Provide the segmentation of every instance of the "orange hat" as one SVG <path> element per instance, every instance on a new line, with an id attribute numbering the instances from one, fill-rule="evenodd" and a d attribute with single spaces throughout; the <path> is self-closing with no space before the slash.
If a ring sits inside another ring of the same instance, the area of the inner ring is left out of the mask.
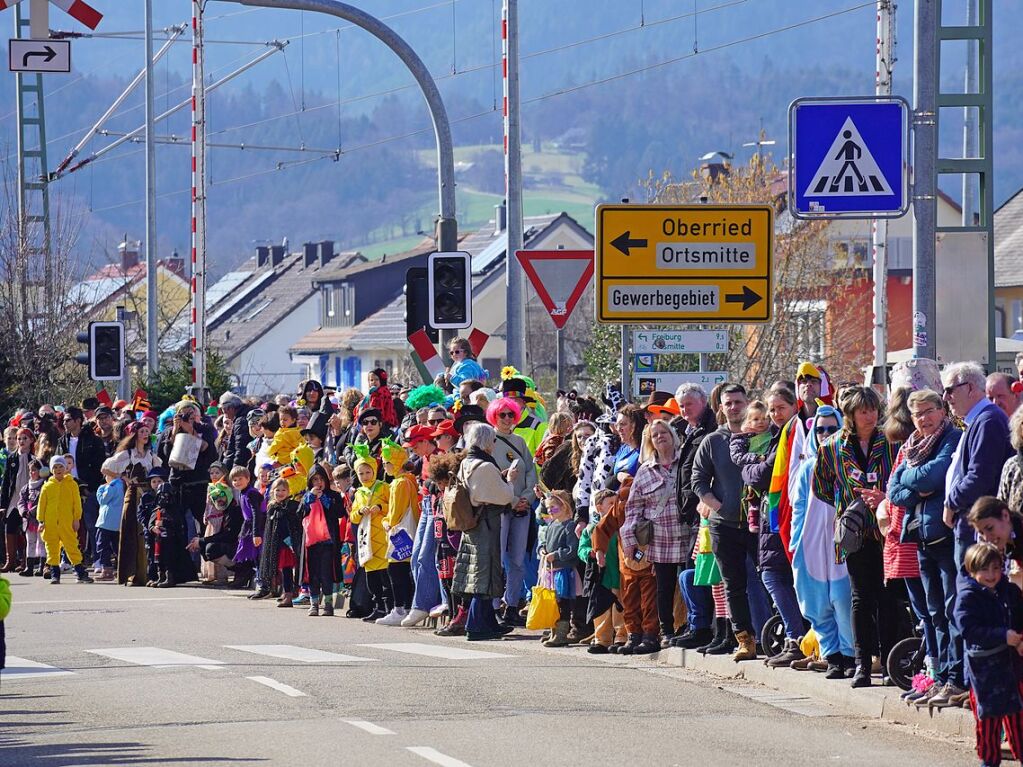
<path id="1" fill-rule="evenodd" d="M 681 410 L 679 405 L 673 396 L 665 401 L 663 405 L 651 404 L 646 407 L 646 410 L 656 416 L 667 413 L 673 416 L 681 416 Z"/>
<path id="2" fill-rule="evenodd" d="M 112 408 L 115 409 L 122 409 L 127 407 L 128 403 L 122 399 L 118 399 L 113 403 Z"/>

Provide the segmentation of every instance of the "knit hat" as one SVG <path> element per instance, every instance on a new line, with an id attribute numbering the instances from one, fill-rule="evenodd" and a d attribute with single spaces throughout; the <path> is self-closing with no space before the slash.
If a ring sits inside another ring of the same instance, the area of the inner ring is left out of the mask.
<path id="1" fill-rule="evenodd" d="M 56 455 L 50 459 L 49 466 L 51 473 L 57 465 L 61 466 L 65 469 L 67 468 L 67 464 L 65 459 L 62 456 Z"/>
<path id="2" fill-rule="evenodd" d="M 101 472 L 105 474 L 109 473 L 115 475 L 121 475 L 121 462 L 112 457 L 106 459 L 101 466 Z"/>
<path id="3" fill-rule="evenodd" d="M 221 395 L 218 400 L 219 406 L 222 409 L 229 407 L 237 408 L 242 405 L 242 400 L 238 395 L 229 391 Z"/>

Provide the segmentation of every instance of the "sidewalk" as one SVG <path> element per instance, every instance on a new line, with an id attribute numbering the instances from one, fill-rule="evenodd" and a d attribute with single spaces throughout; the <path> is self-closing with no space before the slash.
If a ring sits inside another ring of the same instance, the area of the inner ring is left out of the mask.
<path id="1" fill-rule="evenodd" d="M 899 698 L 902 690 L 896 687 L 851 688 L 848 680 L 826 680 L 822 674 L 810 671 L 801 672 L 788 669 L 774 669 L 764 665 L 763 659 L 735 663 L 730 656 L 704 656 L 693 651 L 671 648 L 648 656 L 628 656 L 632 659 L 646 658 L 656 664 L 698 670 L 722 678 L 742 678 L 785 693 L 802 695 L 825 702 L 851 714 L 884 721 L 908 725 L 943 734 L 966 738 L 974 737 L 974 721 L 970 710 L 958 708 L 935 709 L 932 713 L 907 704 Z"/>

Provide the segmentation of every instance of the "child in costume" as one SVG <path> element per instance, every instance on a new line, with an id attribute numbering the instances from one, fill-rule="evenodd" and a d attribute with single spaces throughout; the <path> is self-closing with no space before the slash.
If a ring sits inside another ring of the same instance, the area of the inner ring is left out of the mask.
<path id="1" fill-rule="evenodd" d="M 597 520 L 589 523 L 579 538 L 578 558 L 587 564 L 587 581 L 589 581 L 589 568 L 595 566 L 601 570 L 600 577 L 600 584 L 612 593 L 617 601 L 620 588 L 620 566 L 618 556 L 618 537 L 616 532 L 607 539 L 595 532 L 600 519 L 610 512 L 616 500 L 615 492 L 605 489 L 597 492 L 593 497 L 593 507 L 596 511 Z M 591 654 L 603 654 L 609 652 L 612 644 L 625 645 L 626 633 L 621 609 L 615 603 L 603 613 L 594 617 L 594 639 L 587 652 Z"/>
<path id="2" fill-rule="evenodd" d="M 399 423 L 392 395 L 388 385 L 388 375 L 385 370 L 378 368 L 371 371 L 368 375 L 369 391 L 362 403 L 360 410 L 375 408 L 380 411 L 382 422 L 390 429 L 397 427 Z"/>
<path id="3" fill-rule="evenodd" d="M 456 337 L 449 342 L 448 349 L 452 362 L 446 376 L 448 385 L 456 391 L 464 380 L 473 380 L 485 383 L 488 377 L 487 371 L 481 367 L 476 358 L 467 339 L 460 337 Z"/>
<path id="4" fill-rule="evenodd" d="M 740 432 L 732 435 L 729 444 L 730 457 L 733 463 L 740 468 L 765 462 L 772 438 L 766 404 L 758 400 L 754 400 L 749 404 Z M 744 489 L 742 501 L 742 509 L 745 513 L 749 531 L 754 534 L 759 534 L 760 526 L 760 509 L 762 493 L 747 485 Z"/>
<path id="5" fill-rule="evenodd" d="M 326 598 L 323 604 L 323 615 L 328 618 L 334 615 L 332 592 L 336 576 L 338 556 L 339 524 L 339 514 L 343 509 L 343 503 L 339 494 L 331 488 L 329 475 L 321 465 L 315 464 L 309 472 L 307 488 L 297 515 L 303 526 L 304 561 L 308 575 L 310 595 L 309 616 L 319 616 L 321 595 Z"/>
<path id="6" fill-rule="evenodd" d="M 1023 702 L 1020 672 L 1023 665 L 1020 655 L 1023 648 L 1023 596 L 1015 585 L 1009 582 L 1004 572 L 1005 558 L 995 545 L 979 542 L 968 549 L 964 558 L 964 568 L 967 574 L 958 579 L 958 593 L 954 616 L 964 639 L 966 676 L 970 689 L 970 700 L 976 723 L 976 750 L 983 766 L 1001 764 L 1001 734 L 1004 728 L 1014 758 L 1019 761 L 1023 755 Z"/>
<path id="7" fill-rule="evenodd" d="M 389 438 L 384 438 L 381 450 L 385 473 L 393 479 L 390 483 L 388 511 L 383 521 L 383 527 L 388 536 L 387 552 L 388 562 L 387 569 L 394 605 L 390 613 L 376 621 L 380 625 L 401 625 L 411 609 L 414 592 L 414 586 L 411 571 L 411 556 L 415 533 L 421 512 L 416 480 L 405 468 L 409 453 L 400 445 Z"/>
<path id="8" fill-rule="evenodd" d="M 199 541 L 199 550 L 205 565 L 213 565 L 206 570 L 206 578 L 202 581 L 204 585 L 227 585 L 227 571 L 238 545 L 238 538 L 243 522 L 240 508 L 230 488 L 220 483 L 214 483 L 208 486 L 204 532 Z"/>
<path id="9" fill-rule="evenodd" d="M 549 569 L 560 612 L 560 616 L 550 637 L 542 643 L 548 647 L 564 647 L 569 645 L 568 636 L 571 627 L 570 618 L 573 604 L 578 591 L 576 567 L 578 560 L 579 539 L 575 533 L 574 507 L 568 492 L 554 491 L 547 496 L 545 504 L 551 519 L 544 542 L 539 551 L 541 561 Z"/>
<path id="10" fill-rule="evenodd" d="M 265 508 L 263 496 L 250 485 L 251 475 L 246 467 L 236 466 L 231 469 L 229 481 L 237 494 L 242 516 L 242 526 L 239 534 L 237 547 L 233 557 L 234 561 L 233 571 L 235 576 L 230 588 L 247 588 L 252 580 L 256 564 L 259 560 L 259 555 L 265 523 Z M 261 598 L 269 595 L 269 584 L 260 584 L 253 596 Z"/>
<path id="11" fill-rule="evenodd" d="M 268 500 L 265 526 L 259 563 L 259 580 L 267 589 L 279 572 L 282 586 L 282 594 L 277 603 L 277 607 L 292 607 L 292 600 L 296 595 L 294 569 L 297 560 L 292 547 L 302 538 L 297 515 L 299 504 L 291 495 L 289 484 L 287 480 L 280 478 L 273 483 Z"/>
<path id="12" fill-rule="evenodd" d="M 351 505 L 351 522 L 358 525 L 357 546 L 359 565 L 365 572 L 368 588 L 373 598 L 374 610 L 362 620 L 369 622 L 375 621 L 387 615 L 393 607 L 389 580 L 386 576 L 388 567 L 387 554 L 388 540 L 383 525 L 383 520 L 388 511 L 390 491 L 390 486 L 377 478 L 378 465 L 376 459 L 371 456 L 369 445 L 355 443 L 352 447 L 356 457 L 354 468 L 360 483 Z"/>
<path id="13" fill-rule="evenodd" d="M 277 410 L 280 428 L 275 431 L 268 450 L 268 456 L 274 462 L 275 466 L 282 466 L 288 464 L 293 451 L 300 445 L 305 443 L 297 427 L 298 419 L 297 409 L 290 406 L 283 406 Z"/>
<path id="14" fill-rule="evenodd" d="M 18 503 L 18 507 L 26 537 L 26 567 L 18 575 L 31 578 L 34 574 L 42 575 L 45 558 L 45 547 L 39 532 L 39 525 L 36 514 L 39 496 L 45 481 L 42 475 L 42 464 L 37 460 L 31 460 L 29 464 L 29 482 L 22 489 Z M 38 573 L 34 572 L 38 565 Z"/>
<path id="15" fill-rule="evenodd" d="M 154 467 L 147 475 L 149 488 L 140 498 L 136 511 L 137 520 L 143 532 L 147 561 L 147 575 L 145 584 L 159 581 L 154 556 L 154 541 L 149 522 L 156 509 L 157 503 L 157 493 L 162 483 L 166 482 L 169 474 L 167 468 Z"/>
<path id="16" fill-rule="evenodd" d="M 40 526 L 39 530 L 45 544 L 46 558 L 52 584 L 59 584 L 61 575 L 60 566 L 61 549 L 63 549 L 81 584 L 93 582 L 82 563 L 82 556 L 78 543 L 78 534 L 82 518 L 82 505 L 79 485 L 67 471 L 67 463 L 62 456 L 54 456 L 50 461 L 51 477 L 43 484 L 36 513 Z"/>

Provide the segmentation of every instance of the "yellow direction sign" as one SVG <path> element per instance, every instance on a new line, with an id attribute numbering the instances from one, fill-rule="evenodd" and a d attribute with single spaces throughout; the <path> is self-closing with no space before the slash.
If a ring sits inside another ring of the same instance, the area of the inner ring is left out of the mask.
<path id="1" fill-rule="evenodd" d="M 596 212 L 596 319 L 603 323 L 759 323 L 769 321 L 773 311 L 773 208 L 769 205 L 598 205 Z"/>

